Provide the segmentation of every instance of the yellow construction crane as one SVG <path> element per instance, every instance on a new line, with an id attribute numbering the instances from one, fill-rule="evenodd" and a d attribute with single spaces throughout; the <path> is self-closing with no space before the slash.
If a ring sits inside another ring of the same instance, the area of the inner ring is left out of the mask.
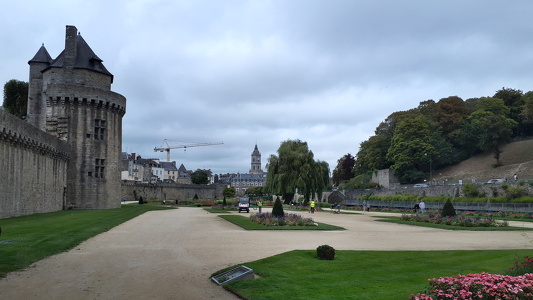
<path id="1" fill-rule="evenodd" d="M 167 162 L 170 162 L 170 151 L 171 149 L 175 149 L 184 148 L 186 151 L 186 148 L 195 147 L 205 146 L 218 145 L 223 144 L 223 142 L 219 142 L 201 143 L 188 144 L 172 145 L 169 144 L 170 140 L 165 139 L 163 144 L 166 144 L 166 148 L 165 146 L 159 147 L 155 147 L 154 150 L 156 152 L 167 152 Z"/>

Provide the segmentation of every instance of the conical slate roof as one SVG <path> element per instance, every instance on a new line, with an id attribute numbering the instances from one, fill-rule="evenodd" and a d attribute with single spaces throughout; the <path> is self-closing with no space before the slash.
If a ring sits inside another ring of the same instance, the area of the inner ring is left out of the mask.
<path id="1" fill-rule="evenodd" d="M 35 55 L 28 63 L 36 62 L 39 63 L 46 63 L 50 64 L 53 61 L 51 57 L 45 47 L 43 43 L 42 45 Z"/>

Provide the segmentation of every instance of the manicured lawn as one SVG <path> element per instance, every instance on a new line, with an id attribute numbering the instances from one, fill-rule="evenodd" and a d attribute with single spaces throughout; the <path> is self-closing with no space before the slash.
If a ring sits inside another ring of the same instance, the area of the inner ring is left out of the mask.
<path id="1" fill-rule="evenodd" d="M 345 230 L 344 228 L 337 226 L 322 223 L 318 223 L 318 226 L 266 226 L 249 221 L 249 216 L 233 215 L 220 215 L 220 217 L 230 222 L 247 230 Z"/>
<path id="2" fill-rule="evenodd" d="M 211 213 L 229 213 L 230 211 L 230 209 L 218 209 L 216 208 L 210 207 L 208 208 L 202 208 L 205 210 Z M 235 209 L 234 211 L 236 211 Z"/>
<path id="3" fill-rule="evenodd" d="M 283 299 L 287 300 L 308 299 L 409 299 L 410 294 L 424 291 L 427 286 L 427 279 L 462 274 L 486 272 L 504 274 L 515 260 L 531 254 L 531 250 L 449 251 L 336 251 L 335 261 L 325 261 L 316 259 L 316 250 L 296 250 L 256 261 L 242 264 L 253 269 L 260 278 L 256 279 L 236 281 L 224 286 L 249 300 L 266 300 Z"/>
<path id="4" fill-rule="evenodd" d="M 17 217 L 5 219 L 0 219 L 0 224 L 2 231 L 0 238 L 0 277 L 5 277 L 6 273 L 26 268 L 33 263 L 54 254 L 66 251 L 76 246 L 85 240 L 108 230 L 147 211 L 167 209 L 170 208 L 151 203 L 142 205 L 136 204 L 123 205 L 122 208 L 101 210 L 70 210 Z"/>
<path id="5" fill-rule="evenodd" d="M 456 226 L 441 224 L 437 224 L 422 222 L 409 221 L 401 220 L 400 217 L 382 216 L 376 218 L 380 221 L 401 224 L 419 226 L 435 228 L 451 230 L 457 230 L 480 231 L 528 231 L 533 230 L 533 228 L 521 227 L 514 227 L 510 226 L 504 227 L 468 227 Z"/>

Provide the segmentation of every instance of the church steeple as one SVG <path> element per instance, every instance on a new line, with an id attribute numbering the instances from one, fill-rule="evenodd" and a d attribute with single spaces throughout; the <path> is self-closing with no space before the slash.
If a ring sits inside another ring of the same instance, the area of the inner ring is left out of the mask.
<path id="1" fill-rule="evenodd" d="M 256 144 L 254 149 L 251 155 L 251 168 L 249 172 L 251 174 L 263 174 L 263 170 L 261 168 L 261 154 L 258 149 L 257 144 Z"/>

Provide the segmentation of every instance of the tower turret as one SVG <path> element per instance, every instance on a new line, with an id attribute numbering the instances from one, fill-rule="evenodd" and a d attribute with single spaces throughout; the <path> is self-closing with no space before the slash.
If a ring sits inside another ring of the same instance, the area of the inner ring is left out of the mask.
<path id="1" fill-rule="evenodd" d="M 43 70 L 49 67 L 52 61 L 51 57 L 43 44 L 42 45 L 35 55 L 28 63 L 30 65 L 28 98 L 27 115 L 27 122 L 32 125 L 41 129 L 44 130 L 46 121 L 45 115 L 46 109 L 46 100 L 42 97 L 43 81 Z"/>
<path id="2" fill-rule="evenodd" d="M 251 155 L 251 168 L 249 172 L 251 174 L 263 174 L 263 171 L 261 167 L 261 154 L 258 149 L 257 144 L 256 144 L 254 149 Z"/>
<path id="3" fill-rule="evenodd" d="M 70 144 L 73 150 L 68 165 L 66 195 L 67 206 L 73 208 L 113 208 L 120 207 L 121 191 L 120 171 L 122 140 L 122 119 L 125 113 L 126 98 L 110 89 L 114 77 L 104 66 L 101 59 L 96 55 L 73 26 L 66 26 L 65 48 L 53 61 L 43 45 L 30 63 L 29 101 L 28 110 L 30 123 Z"/>

